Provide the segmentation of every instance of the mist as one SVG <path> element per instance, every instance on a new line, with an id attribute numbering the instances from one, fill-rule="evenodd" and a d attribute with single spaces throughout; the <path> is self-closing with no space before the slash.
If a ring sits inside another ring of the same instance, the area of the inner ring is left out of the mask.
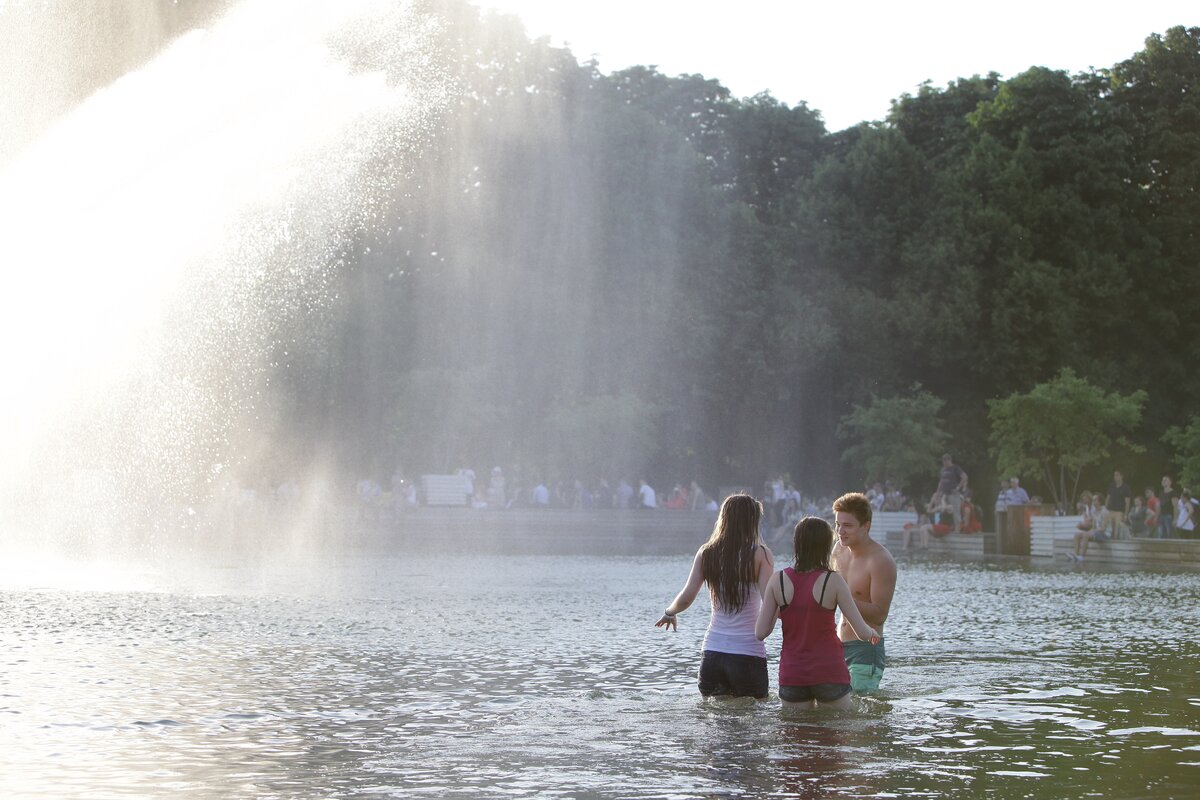
<path id="1" fill-rule="evenodd" d="M 278 0 L 183 4 L 109 4 L 80 14 L 5 6 L 5 74 L 13 75 L 0 98 L 7 124 L 0 149 L 0 209 L 11 233 L 4 245 L 11 281 L 0 315 L 12 387 L 3 407 L 8 448 L 0 473 L 9 538 L 83 548 L 96 541 L 164 542 L 221 518 L 232 502 L 298 489 L 305 509 L 354 502 L 355 485 L 366 478 L 388 488 L 432 474 L 501 467 L 513 486 L 646 479 L 662 490 L 696 481 L 710 494 L 784 473 L 813 497 L 861 485 L 837 426 L 857 404 L 920 384 L 946 400 L 946 431 L 982 486 L 990 480 L 985 403 L 1072 364 L 1105 387 L 1157 384 L 1140 438 L 1152 441 L 1188 407 L 1186 390 L 1148 375 L 1139 353 L 1156 341 L 1186 341 L 1195 319 L 1144 314 L 1155 298 L 1139 293 L 1101 320 L 1085 314 L 1148 265 L 1165 277 L 1189 275 L 1186 196 L 1126 196 L 1154 138 L 1105 134 L 1136 116 L 1112 105 L 1128 101 L 1091 78 L 1035 69 L 1008 82 L 976 77 L 900 99 L 887 123 L 827 133 L 818 110 L 764 96 L 734 99 L 714 76 L 665 76 L 646 66 L 608 74 L 543 40 L 531 41 L 515 18 L 482 14 L 464 1 L 324 3 L 300 12 Z M 1066 162 L 1062 132 L 1031 129 L 1062 124 L 1087 163 L 1124 164 L 1078 185 L 1073 228 L 1033 211 L 1066 190 L 1051 168 Z M 321 526 L 314 511 L 290 516 L 290 534 Z M 1068 125 L 1038 109 L 1091 108 Z M 1053 310 L 1054 336 L 1026 322 Z M 1066 292 L 1069 276 L 1081 268 L 1094 279 Z"/>

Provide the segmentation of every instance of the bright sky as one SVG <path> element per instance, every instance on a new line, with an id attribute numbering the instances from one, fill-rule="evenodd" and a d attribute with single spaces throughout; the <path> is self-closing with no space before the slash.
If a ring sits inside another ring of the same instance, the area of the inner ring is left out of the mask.
<path id="1" fill-rule="evenodd" d="M 915 92 L 925 79 L 940 87 L 954 79 L 994 71 L 1007 79 L 1035 65 L 1076 72 L 1112 66 L 1142 49 L 1145 37 L 1177 25 L 1200 26 L 1200 4 L 1193 0 L 1145 0 L 1117 5 L 1052 0 L 1010 0 L 986 4 L 946 0 L 862 0 L 856 3 L 797 0 L 557 0 L 473 0 L 480 8 L 492 8 L 521 17 L 531 37 L 549 36 L 554 45 L 567 44 L 580 62 L 594 56 L 605 73 L 635 64 L 656 65 L 663 74 L 699 73 L 718 80 L 740 98 L 766 90 L 790 106 L 802 100 L 823 113 L 828 130 L 839 130 L 865 120 L 883 119 L 895 97 Z"/>

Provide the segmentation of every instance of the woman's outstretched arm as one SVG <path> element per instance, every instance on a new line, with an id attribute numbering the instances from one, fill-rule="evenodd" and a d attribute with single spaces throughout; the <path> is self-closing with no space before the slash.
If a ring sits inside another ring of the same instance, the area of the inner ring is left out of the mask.
<path id="1" fill-rule="evenodd" d="M 666 627 L 672 630 L 677 630 L 676 615 L 687 609 L 694 601 L 704 581 L 702 565 L 702 558 L 703 548 L 697 551 L 691 570 L 684 586 L 669 605 L 656 623 L 654 627 Z"/>

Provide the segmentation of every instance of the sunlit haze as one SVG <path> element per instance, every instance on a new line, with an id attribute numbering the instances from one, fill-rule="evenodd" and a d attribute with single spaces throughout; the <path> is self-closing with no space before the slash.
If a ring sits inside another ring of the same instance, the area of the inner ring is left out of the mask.
<path id="1" fill-rule="evenodd" d="M 94 530 L 104 527 L 104 508 L 119 510 L 126 490 L 139 486 L 153 496 L 155 482 L 189 480 L 201 451 L 213 466 L 228 462 L 228 446 L 256 398 L 271 327 L 307 302 L 323 304 L 321 276 L 361 209 L 372 201 L 370 184 L 348 185 L 384 139 L 403 136 L 430 102 L 416 104 L 412 87 L 390 85 L 379 70 L 353 71 L 330 51 L 329 36 L 349 50 L 371 29 L 355 23 L 370 10 L 376 25 L 389 22 L 387 6 L 370 0 L 282 12 L 287 3 L 244 3 L 209 29 L 194 30 L 172 43 L 149 67 L 132 71 L 96 93 L 59 120 L 0 171 L 0 215 L 6 220 L 5 260 L 12 268 L 0 315 L 9 390 L 0 404 L 6 443 L 0 478 L 11 480 L 40 471 L 76 500 L 53 509 L 41 505 L 35 516 L 44 523 L 61 511 L 78 517 Z M 407 42 L 420 39 L 420 25 L 403 22 Z"/>

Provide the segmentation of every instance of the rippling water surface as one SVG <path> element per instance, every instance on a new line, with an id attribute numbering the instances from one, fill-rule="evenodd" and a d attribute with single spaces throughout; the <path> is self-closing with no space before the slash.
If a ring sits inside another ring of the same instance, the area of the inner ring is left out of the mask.
<path id="1" fill-rule="evenodd" d="M 671 635 L 651 625 L 687 575 L 691 541 L 657 555 L 549 554 L 553 547 L 528 546 L 507 556 L 495 548 L 416 546 L 377 540 L 368 546 L 331 549 L 264 563 L 143 570 L 118 581 L 139 590 L 41 588 L 8 575 L 0 601 L 0 797 L 276 797 L 483 796 L 510 797 L 1019 796 L 1193 797 L 1200 782 L 1200 575 L 1163 572 L 1104 572 L 1020 563 L 902 562 L 888 635 L 889 665 L 880 695 L 865 699 L 859 712 L 781 714 L 777 701 L 701 701 L 693 685 L 708 608 L 703 595 Z M 767 643 L 775 686 L 779 632 Z"/>

